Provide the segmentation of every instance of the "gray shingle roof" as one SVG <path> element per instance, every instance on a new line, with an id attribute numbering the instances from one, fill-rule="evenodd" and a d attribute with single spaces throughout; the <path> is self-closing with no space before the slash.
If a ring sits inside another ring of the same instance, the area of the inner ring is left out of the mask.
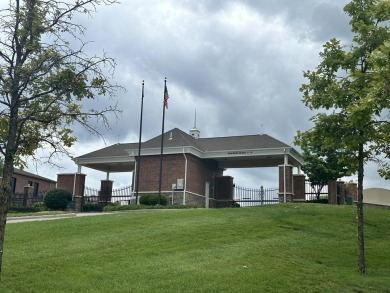
<path id="1" fill-rule="evenodd" d="M 138 143 L 127 143 L 119 144 L 119 143 L 91 152 L 83 155 L 76 158 L 81 158 L 102 157 L 111 157 L 124 156 L 128 156 L 129 154 L 125 151 L 128 149 L 137 149 L 138 147 Z"/>
<path id="2" fill-rule="evenodd" d="M 232 150 L 245 149 L 272 148 L 279 148 L 290 147 L 290 146 L 265 134 L 261 135 L 255 135 L 237 136 L 225 137 L 203 138 L 195 139 L 190 135 L 177 128 L 171 130 L 164 133 L 164 147 L 178 147 L 191 146 L 204 151 Z M 141 147 L 145 149 L 152 148 L 157 148 L 161 147 L 161 135 L 156 137 L 143 143 Z"/>
<path id="3" fill-rule="evenodd" d="M 201 138 L 195 139 L 190 135 L 177 128 L 175 128 L 164 133 L 164 148 L 177 147 L 193 147 L 204 152 L 209 151 L 224 151 L 248 149 L 260 149 L 283 148 L 289 148 L 292 147 L 266 134 L 260 135 L 233 136 L 227 137 Z M 99 150 L 77 157 L 78 158 L 106 157 L 125 156 L 129 155 L 127 151 L 132 150 L 138 150 L 138 143 L 126 143 L 122 144 L 115 144 Z M 161 147 L 161 134 L 155 137 L 142 143 L 142 149 L 157 149 Z"/>
<path id="4" fill-rule="evenodd" d="M 290 146 L 268 135 L 253 135 L 207 138 L 200 138 L 196 139 L 190 135 L 177 128 L 174 128 L 164 133 L 164 154 L 175 154 L 185 152 L 199 157 L 205 159 L 213 159 L 218 161 L 223 168 L 237 167 L 264 166 L 277 166 L 283 163 L 286 154 L 288 154 L 290 163 L 297 165 L 303 164 L 300 154 Z M 133 170 L 135 165 L 135 156 L 138 152 L 138 143 L 125 143 L 123 144 L 115 144 L 101 149 L 75 158 L 74 160 L 76 164 L 103 171 L 110 172 L 125 172 Z M 141 156 L 159 155 L 161 146 L 161 134 L 155 137 L 142 143 L 141 150 Z"/>
<path id="5" fill-rule="evenodd" d="M 18 174 L 27 177 L 35 178 L 41 180 L 49 182 L 56 183 L 56 181 L 49 178 L 44 177 L 39 175 L 22 170 L 15 168 L 14 169 L 14 174 Z"/>

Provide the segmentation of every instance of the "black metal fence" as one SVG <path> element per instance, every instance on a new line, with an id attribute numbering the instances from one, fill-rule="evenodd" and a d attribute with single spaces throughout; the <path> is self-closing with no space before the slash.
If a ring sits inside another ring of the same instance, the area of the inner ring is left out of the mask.
<path id="1" fill-rule="evenodd" d="M 263 188 L 263 186 L 257 189 L 253 188 L 247 188 L 236 186 L 234 188 L 234 201 L 240 205 L 240 207 L 256 206 L 261 205 L 274 204 L 278 203 L 278 188 Z"/>
<path id="2" fill-rule="evenodd" d="M 107 194 L 103 194 L 99 189 L 95 188 L 85 187 L 84 194 L 84 203 L 104 203 L 106 204 L 111 203 L 115 203 L 123 205 L 135 204 L 135 198 L 131 185 L 129 186 L 123 187 L 112 190 L 111 195 Z"/>
<path id="3" fill-rule="evenodd" d="M 19 206 L 28 207 L 34 205 L 34 204 L 39 202 L 43 202 L 46 192 L 39 192 L 38 194 L 34 195 L 35 194 L 15 193 L 11 194 L 10 203 L 11 206 Z"/>
<path id="4" fill-rule="evenodd" d="M 321 186 L 317 185 L 312 185 L 310 181 L 306 180 L 305 185 L 305 198 L 307 201 L 311 201 L 319 199 L 323 199 L 328 198 L 328 187 L 329 186 L 325 185 L 321 188 Z"/>

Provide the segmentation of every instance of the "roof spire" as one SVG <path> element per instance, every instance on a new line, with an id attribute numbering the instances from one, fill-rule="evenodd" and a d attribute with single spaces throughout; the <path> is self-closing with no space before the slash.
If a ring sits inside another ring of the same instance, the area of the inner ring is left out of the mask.
<path id="1" fill-rule="evenodd" d="M 200 135 L 200 131 L 197 129 L 196 124 L 196 107 L 195 109 L 194 124 L 193 128 L 189 131 L 189 134 L 196 139 L 198 139 Z"/>
<path id="2" fill-rule="evenodd" d="M 192 128 L 196 129 L 196 109 L 195 107 L 195 112 L 194 123 L 194 127 Z"/>

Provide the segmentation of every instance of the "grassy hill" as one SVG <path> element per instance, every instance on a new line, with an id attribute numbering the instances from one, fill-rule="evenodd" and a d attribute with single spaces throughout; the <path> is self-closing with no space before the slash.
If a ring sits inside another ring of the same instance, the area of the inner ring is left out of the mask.
<path id="1" fill-rule="evenodd" d="M 350 206 L 334 206 L 307 204 L 288 204 L 250 208 L 181 210 L 133 212 L 120 214 L 40 222 L 16 223 L 7 225 L 4 261 L 4 267 L 0 292 L 193 292 L 390 292 L 390 211 L 366 208 L 365 226 L 368 275 L 360 275 L 357 269 L 357 249 L 355 208 Z"/>

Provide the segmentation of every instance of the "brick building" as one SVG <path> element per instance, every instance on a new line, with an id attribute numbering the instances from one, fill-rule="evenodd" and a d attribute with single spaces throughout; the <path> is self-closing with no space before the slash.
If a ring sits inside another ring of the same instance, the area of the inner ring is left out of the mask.
<path id="1" fill-rule="evenodd" d="M 223 196 L 216 194 L 218 186 L 225 184 L 233 185 L 233 178 L 227 180 L 223 176 L 224 169 L 232 168 L 279 167 L 279 188 L 280 200 L 285 202 L 293 198 L 295 180 L 293 170 L 295 166 L 299 172 L 303 161 L 299 153 L 292 147 L 265 134 L 227 137 L 200 138 L 200 131 L 195 127 L 186 133 L 179 129 L 175 128 L 164 133 L 164 140 L 161 191 L 165 194 L 172 195 L 175 204 L 192 204 L 198 206 L 206 207 L 215 205 L 216 199 L 228 199 L 232 196 L 228 194 Z M 139 193 L 158 193 L 160 180 L 160 167 L 161 135 L 141 143 L 141 153 L 140 160 L 138 160 L 138 143 L 117 144 L 74 158 L 75 163 L 79 166 L 79 171 L 81 175 L 81 167 L 92 168 L 106 173 L 106 180 L 102 180 L 102 189 L 113 183 L 109 179 L 109 174 L 116 172 L 132 172 L 136 174 L 139 167 L 139 184 L 138 189 Z M 137 189 L 137 183 L 136 176 L 133 176 L 133 188 Z M 218 188 L 218 190 L 232 190 L 228 188 Z"/>
<path id="2" fill-rule="evenodd" d="M 56 181 L 28 172 L 20 170 L 15 168 L 13 173 L 11 190 L 13 194 L 22 194 L 26 186 L 30 187 L 31 191 L 30 191 L 35 197 L 40 193 L 45 192 L 51 189 L 56 187 Z"/>

